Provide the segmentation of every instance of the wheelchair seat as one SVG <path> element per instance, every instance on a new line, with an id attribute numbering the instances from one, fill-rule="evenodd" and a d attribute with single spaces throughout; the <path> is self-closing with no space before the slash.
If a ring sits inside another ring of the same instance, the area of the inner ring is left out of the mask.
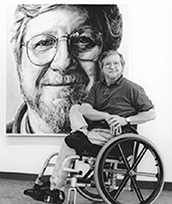
<path id="1" fill-rule="evenodd" d="M 83 156 L 91 157 L 95 157 L 96 158 L 98 154 L 102 147 L 102 146 L 94 144 L 92 144 L 92 148 L 95 150 L 94 153 L 84 149 L 84 148 L 83 146 L 83 151 L 81 155 L 80 153 L 81 158 Z M 132 141 L 128 141 L 123 144 L 123 148 L 125 149 L 125 153 L 126 157 L 132 156 L 133 154 L 134 142 Z M 113 159 L 121 161 L 121 155 L 119 149 L 112 149 L 112 152 L 111 150 L 108 156 L 109 159 Z"/>
<path id="2" fill-rule="evenodd" d="M 102 146 L 91 143 L 88 139 L 83 133 L 79 131 L 75 131 L 70 135 L 65 138 L 65 141 L 69 147 L 71 147 L 75 149 L 78 155 L 82 156 L 82 155 L 86 156 L 90 156 L 97 157 L 98 154 Z M 101 121 L 87 121 L 89 125 L 89 128 L 87 129 L 91 130 L 95 128 L 108 129 L 109 129 L 109 127 L 108 123 L 104 120 L 99 120 Z M 134 145 L 133 141 L 128 141 L 125 143 L 123 143 L 123 148 L 124 148 L 126 152 L 125 152 L 127 157 L 133 154 L 133 149 Z M 138 134 L 136 127 L 136 126 L 127 125 L 121 128 L 122 130 L 121 134 L 130 133 Z M 118 149 L 117 149 L 110 151 L 109 157 L 120 160 L 121 156 L 121 155 Z M 71 142 L 74 144 L 70 145 L 70 143 L 71 141 L 68 141 L 68 137 L 69 139 L 70 140 L 73 138 L 74 138 L 74 142 Z M 87 141 L 79 142 L 79 147 L 77 147 L 77 140 L 79 141 L 85 140 Z M 87 143 L 89 143 L 88 149 L 87 147 Z M 76 140 L 76 137 L 77 138 L 79 139 Z M 91 149 L 91 151 L 88 150 Z M 114 137 L 116 137 L 115 135 Z M 82 144 L 82 147 L 81 146 Z M 81 150 L 82 149 L 82 152 Z"/>

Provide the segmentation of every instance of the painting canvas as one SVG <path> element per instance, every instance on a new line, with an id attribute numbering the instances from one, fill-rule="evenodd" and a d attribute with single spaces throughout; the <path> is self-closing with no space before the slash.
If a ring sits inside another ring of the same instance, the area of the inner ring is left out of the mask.
<path id="1" fill-rule="evenodd" d="M 56 135 L 70 133 L 70 127 L 69 114 L 71 106 L 74 104 L 80 103 L 95 82 L 101 78 L 101 72 L 99 68 L 98 60 L 102 52 L 106 49 L 119 49 L 125 57 L 127 64 L 128 62 L 128 5 L 114 5 L 112 10 L 106 5 L 75 5 L 69 6 L 64 4 L 60 5 L 30 4 L 23 4 L 19 5 L 8 5 L 7 12 L 7 50 L 6 93 L 6 135 L 14 135 L 18 134 L 22 136 L 31 134 L 34 135 Z M 84 13 L 85 9 L 88 12 Z"/>

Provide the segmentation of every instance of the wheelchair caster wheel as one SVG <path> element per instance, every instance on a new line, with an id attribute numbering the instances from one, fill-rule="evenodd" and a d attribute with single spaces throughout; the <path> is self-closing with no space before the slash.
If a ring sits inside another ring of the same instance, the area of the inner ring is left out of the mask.
<path id="1" fill-rule="evenodd" d="M 76 204 L 76 200 L 77 192 L 76 188 L 71 187 L 68 192 L 67 204 Z"/>

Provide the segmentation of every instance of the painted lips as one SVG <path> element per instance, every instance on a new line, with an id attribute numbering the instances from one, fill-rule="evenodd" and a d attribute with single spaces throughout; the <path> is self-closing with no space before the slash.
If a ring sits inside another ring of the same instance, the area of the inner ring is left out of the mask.
<path id="1" fill-rule="evenodd" d="M 55 77 L 52 78 L 54 79 L 44 79 L 42 83 L 40 84 L 43 86 L 63 86 L 76 85 L 74 86 L 81 84 L 86 84 L 86 77 L 78 73 L 72 73 L 69 75 L 59 75 Z"/>

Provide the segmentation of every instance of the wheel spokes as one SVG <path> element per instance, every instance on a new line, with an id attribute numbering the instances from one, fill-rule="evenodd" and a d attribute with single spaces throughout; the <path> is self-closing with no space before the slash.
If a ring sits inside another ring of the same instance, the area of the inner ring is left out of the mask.
<path id="1" fill-rule="evenodd" d="M 144 199 L 138 184 L 137 185 L 136 177 L 136 173 L 134 171 L 137 167 L 142 159 L 146 153 L 147 151 L 147 147 L 144 146 L 137 157 L 136 158 L 134 163 L 130 168 L 130 165 L 124 152 L 121 145 L 119 144 L 118 143 L 118 148 L 121 154 L 122 158 L 123 161 L 126 167 L 127 171 L 127 172 L 118 189 L 115 194 L 114 199 L 117 199 L 122 190 L 125 186 L 129 178 L 131 179 L 134 189 L 140 202 L 143 202 L 144 200 Z M 145 173 L 144 175 L 146 175 Z"/>
<path id="2" fill-rule="evenodd" d="M 129 175 L 127 174 L 126 174 L 121 183 L 122 184 L 120 184 L 118 189 L 111 192 L 113 195 L 114 193 L 114 199 L 116 200 L 122 191 L 129 179 Z"/>
<path id="3" fill-rule="evenodd" d="M 137 157 L 132 167 L 132 170 L 136 169 L 138 165 L 146 153 L 147 151 L 147 147 L 143 147 L 140 153 Z"/>
<path id="4" fill-rule="evenodd" d="M 135 176 L 130 176 L 131 180 L 133 184 L 134 189 L 137 195 L 140 202 L 143 202 L 144 200 L 143 196 L 139 187 L 137 183 L 136 178 Z"/>
<path id="5" fill-rule="evenodd" d="M 124 153 L 124 152 L 120 144 L 118 144 L 118 147 L 122 157 L 124 163 L 128 171 L 129 169 L 130 171 L 130 166 L 126 156 Z"/>

